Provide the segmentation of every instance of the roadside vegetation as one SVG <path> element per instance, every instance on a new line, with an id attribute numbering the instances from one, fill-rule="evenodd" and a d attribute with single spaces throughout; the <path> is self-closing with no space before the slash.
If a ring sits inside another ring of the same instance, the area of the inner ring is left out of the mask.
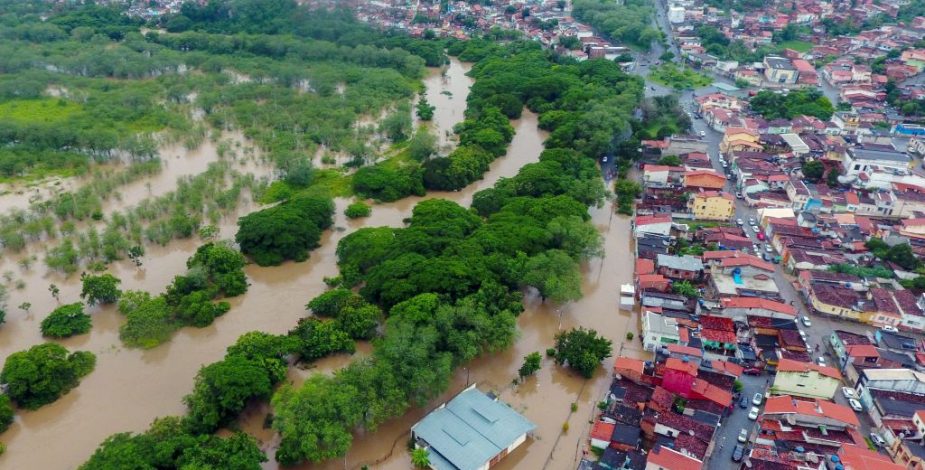
<path id="1" fill-rule="evenodd" d="M 605 0 L 575 0 L 572 2 L 573 10 L 572 15 L 577 19 L 592 26 L 609 38 L 619 43 L 630 44 L 645 50 L 649 50 L 653 41 L 659 41 L 662 37 L 662 32 L 650 25 L 655 12 L 652 3 L 641 0 L 628 0 L 624 2 L 613 2 Z"/>
<path id="2" fill-rule="evenodd" d="M 649 78 L 656 82 L 669 87 L 675 90 L 688 90 L 708 86 L 714 81 L 709 77 L 684 66 L 679 66 L 670 62 L 651 68 Z"/>

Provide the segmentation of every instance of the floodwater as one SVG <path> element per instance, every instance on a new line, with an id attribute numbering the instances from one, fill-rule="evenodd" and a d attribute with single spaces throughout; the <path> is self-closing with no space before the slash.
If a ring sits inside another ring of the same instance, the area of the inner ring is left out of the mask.
<path id="1" fill-rule="evenodd" d="M 189 150 L 179 143 L 174 143 L 162 146 L 159 151 L 162 162 L 161 171 L 156 174 L 142 178 L 118 188 L 104 203 L 104 212 L 107 213 L 136 205 L 143 199 L 160 196 L 175 189 L 178 178 L 196 175 L 205 171 L 209 164 L 220 160 L 218 144 L 205 138 L 199 147 Z M 92 181 L 90 174 L 82 177 L 52 178 L 37 182 L 0 185 L 0 212 L 7 213 L 14 209 L 25 210 L 33 203 L 51 199 L 56 194 L 75 190 Z M 117 162 L 91 166 L 91 172 L 99 172 L 109 174 L 125 169 L 126 165 Z M 221 137 L 224 141 L 239 144 L 245 141 L 240 133 L 226 133 Z"/>
<path id="2" fill-rule="evenodd" d="M 455 144 L 455 136 L 453 132 L 453 126 L 463 120 L 469 90 L 474 80 L 465 74 L 471 69 L 471 64 L 463 63 L 452 57 L 449 64 L 443 68 L 435 69 L 430 69 L 424 80 L 426 91 L 425 95 L 429 103 L 436 108 L 433 118 L 428 125 L 438 138 L 438 145 L 444 152 L 448 152 Z M 416 114 L 414 114 L 415 126 L 419 123 Z"/>
<path id="3" fill-rule="evenodd" d="M 35 411 L 17 410 L 16 421 L 1 437 L 8 450 L 0 458 L 0 468 L 74 468 L 84 461 L 106 437 L 116 432 L 141 432 L 157 417 L 185 413 L 182 397 L 191 391 L 195 374 L 202 365 L 217 361 L 241 334 L 254 330 L 285 334 L 304 315 L 307 301 L 327 289 L 322 278 L 338 274 L 335 251 L 340 238 L 363 226 L 400 226 L 420 198 L 409 198 L 395 203 L 375 205 L 370 218 L 348 221 L 342 212 L 350 200 L 337 199 L 335 230 L 327 231 L 308 261 L 264 268 L 250 264 L 246 269 L 250 287 L 246 294 L 230 300 L 232 309 L 207 328 L 185 328 L 176 333 L 170 342 L 148 351 L 123 348 L 117 333 L 123 320 L 113 307 L 91 307 L 94 323 L 91 333 L 59 342 L 68 348 L 92 351 L 98 358 L 96 370 L 83 379 L 81 385 L 54 403 Z M 606 256 L 585 264 L 584 299 L 561 307 L 541 303 L 535 295 L 528 294 L 519 324 L 519 339 L 511 349 L 480 358 L 457 371 L 450 390 L 432 404 L 385 423 L 374 433 L 358 434 L 346 459 L 303 468 L 358 468 L 364 464 L 383 469 L 407 469 L 411 465 L 405 448 L 409 427 L 431 409 L 461 390 L 468 381 L 494 391 L 538 425 L 535 438 L 501 462 L 499 468 L 572 468 L 587 436 L 588 420 L 609 381 L 612 357 L 591 381 L 583 379 L 546 359 L 538 375 L 515 387 L 511 383 L 526 354 L 553 346 L 555 333 L 576 326 L 592 327 L 614 341 L 616 356 L 621 348 L 626 330 L 635 330 L 636 315 L 618 311 L 619 285 L 629 281 L 633 271 L 628 219 L 615 216 L 611 204 L 592 211 L 593 220 L 604 236 Z M 51 282 L 59 286 L 61 304 L 79 301 L 79 277 L 49 273 L 38 263 L 29 272 L 22 270 L 11 256 L 0 260 L 0 272 L 11 271 L 26 283 L 24 290 L 11 289 L 7 320 L 0 330 L 0 358 L 42 342 L 38 324 L 57 304 L 48 291 Z M 184 240 L 149 249 L 141 269 L 126 261 L 114 263 L 110 271 L 123 280 L 122 288 L 161 292 L 174 276 L 185 271 L 185 262 L 201 241 Z M 499 178 L 513 176 L 522 165 L 538 160 L 545 134 L 536 128 L 536 116 L 526 111 L 521 119 L 513 123 L 517 132 L 507 155 L 494 161 L 485 178 L 458 192 L 428 194 L 468 205 L 475 191 L 492 186 Z M 271 457 L 277 436 L 262 427 L 268 404 L 250 407 L 241 418 L 241 427 L 257 437 L 270 458 L 265 468 L 277 468 Z M 357 356 L 340 355 L 324 359 L 307 370 L 291 369 L 289 379 L 297 384 L 313 373 L 330 373 L 371 350 L 369 344 L 359 344 Z M 435 124 L 448 129 L 462 118 L 466 93 L 462 90 L 446 101 L 430 100 L 438 106 Z M 233 238 L 237 216 L 258 208 L 246 202 L 220 223 L 221 238 Z M 642 356 L 638 342 L 625 345 L 624 354 Z M 14 307 L 26 300 L 33 305 L 27 312 Z M 571 429 L 562 435 L 562 424 L 568 421 Z M 574 402 L 579 406 L 573 416 L 569 405 Z"/>

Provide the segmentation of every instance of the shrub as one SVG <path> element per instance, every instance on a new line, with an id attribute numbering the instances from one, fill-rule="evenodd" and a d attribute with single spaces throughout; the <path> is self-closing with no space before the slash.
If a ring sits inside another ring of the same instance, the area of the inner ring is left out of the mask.
<path id="1" fill-rule="evenodd" d="M 371 214 L 371 207 L 363 202 L 355 202 L 349 205 L 348 205 L 344 212 L 347 217 L 353 219 L 357 218 L 366 217 Z"/>
<path id="2" fill-rule="evenodd" d="M 92 321 L 90 316 L 85 314 L 81 303 L 74 303 L 61 306 L 57 308 L 47 317 L 41 323 L 41 331 L 43 336 L 55 338 L 64 338 L 79 334 L 87 333 L 91 329 Z"/>
<path id="3" fill-rule="evenodd" d="M 632 340 L 634 337 L 634 333 L 632 332 L 627 332 L 626 335 L 626 339 L 628 340 Z"/>

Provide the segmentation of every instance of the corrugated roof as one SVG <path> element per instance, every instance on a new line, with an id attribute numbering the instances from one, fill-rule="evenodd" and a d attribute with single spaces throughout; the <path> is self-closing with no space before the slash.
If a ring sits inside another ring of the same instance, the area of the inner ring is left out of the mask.
<path id="1" fill-rule="evenodd" d="M 444 406 L 430 413 L 412 428 L 415 437 L 422 439 L 430 445 L 431 462 L 439 470 L 462 470 L 477 469 L 485 465 L 490 459 L 509 446 L 520 436 L 535 429 L 535 425 L 505 404 L 493 400 L 473 386 L 459 394 Z M 434 459 L 433 454 L 439 454 L 438 458 Z"/>

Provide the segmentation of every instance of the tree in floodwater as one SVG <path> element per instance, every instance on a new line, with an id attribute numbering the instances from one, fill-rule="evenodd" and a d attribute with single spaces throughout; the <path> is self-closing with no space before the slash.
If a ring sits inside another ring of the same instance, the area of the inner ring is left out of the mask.
<path id="1" fill-rule="evenodd" d="M 436 108 L 427 101 L 426 95 L 422 93 L 418 102 L 416 106 L 416 112 L 419 119 L 423 121 L 430 121 L 433 119 Z"/>

